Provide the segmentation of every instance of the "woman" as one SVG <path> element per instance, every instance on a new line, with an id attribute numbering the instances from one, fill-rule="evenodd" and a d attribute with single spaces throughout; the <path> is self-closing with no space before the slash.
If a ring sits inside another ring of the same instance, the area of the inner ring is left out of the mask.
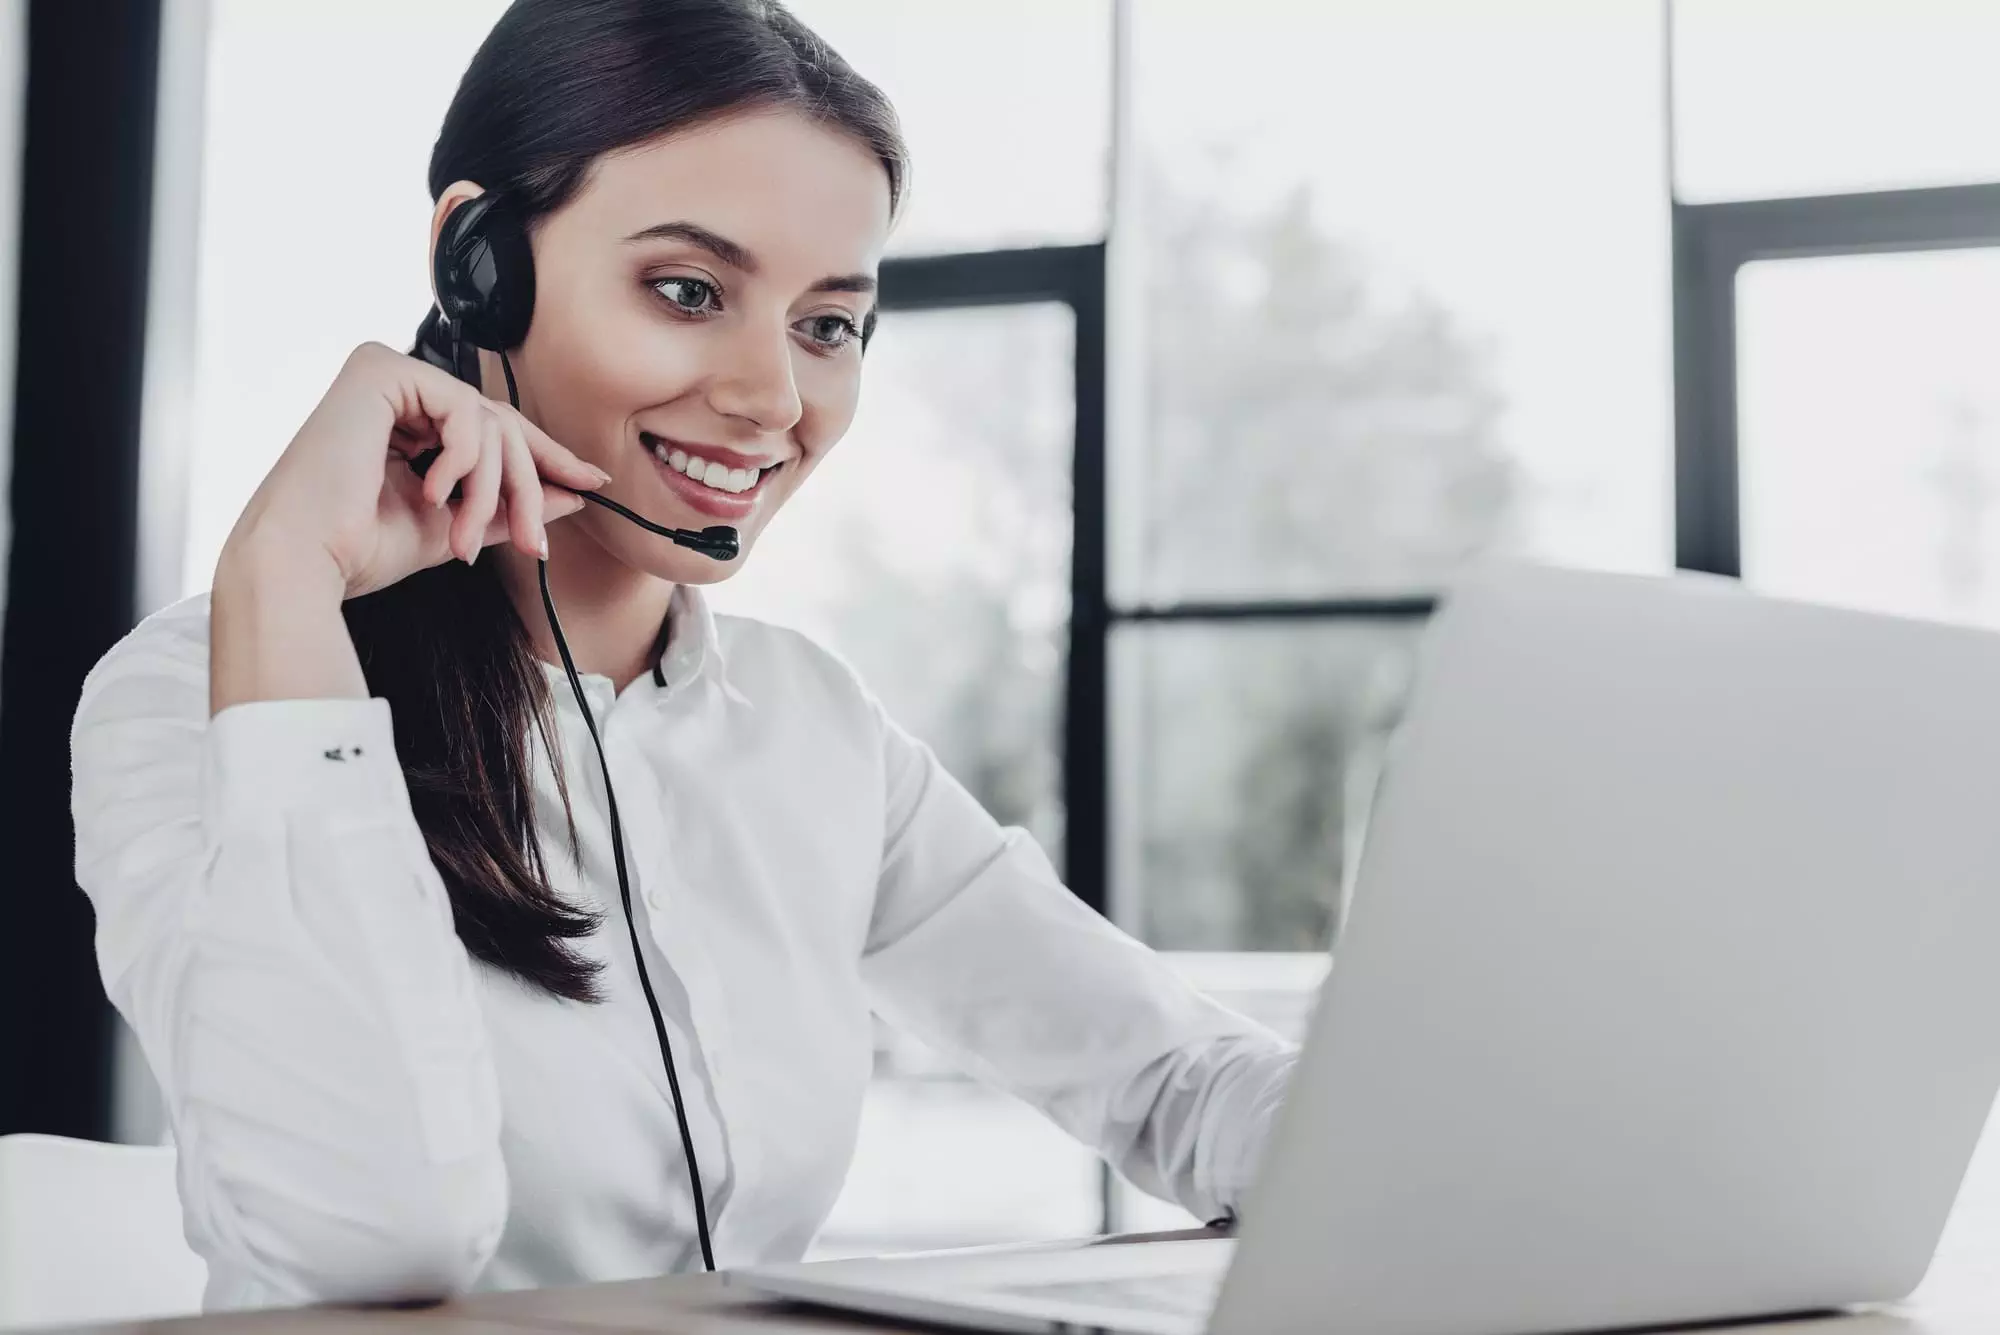
<path id="1" fill-rule="evenodd" d="M 670 527 L 735 526 L 746 548 L 837 442 L 854 413 L 876 270 L 906 174 L 894 113 L 877 90 L 771 0 L 516 0 L 470 63 L 430 163 L 433 246 L 456 209 L 497 190 L 531 235 L 535 300 L 519 346 L 464 362 L 434 313 L 411 357 L 372 344 L 355 351 L 237 521 L 208 595 L 151 617 L 108 655 L 86 682 L 73 733 L 78 875 L 98 911 L 100 968 L 163 1088 L 180 1154 L 187 1236 L 211 1266 L 210 1306 L 407 1297 L 652 1274 L 800 1256 L 840 1191 L 870 1070 L 873 1009 L 1037 1106 L 1140 1184 L 1209 1217 L 1232 1210 L 1247 1184 L 1293 1057 L 1286 1044 L 1197 996 L 1157 959 L 1079 905 L 1020 831 L 1001 830 L 836 660 L 793 632 L 709 613 L 699 590 L 738 564 L 678 547 L 579 497 L 592 489 Z M 591 717 L 569 696 L 538 582 L 542 557 Z M 631 932 L 614 889 L 629 872 Z"/>

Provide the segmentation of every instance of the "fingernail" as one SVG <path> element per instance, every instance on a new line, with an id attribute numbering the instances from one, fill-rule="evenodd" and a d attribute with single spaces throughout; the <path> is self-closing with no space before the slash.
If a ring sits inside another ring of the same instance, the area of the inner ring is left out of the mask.
<path id="1" fill-rule="evenodd" d="M 540 538 L 538 550 L 541 559 L 545 562 L 549 559 L 549 545 L 546 533 L 543 533 Z"/>
<path id="2" fill-rule="evenodd" d="M 591 465 L 592 471 L 596 476 L 600 486 L 609 483 L 612 479 L 612 475 L 602 469 Z"/>

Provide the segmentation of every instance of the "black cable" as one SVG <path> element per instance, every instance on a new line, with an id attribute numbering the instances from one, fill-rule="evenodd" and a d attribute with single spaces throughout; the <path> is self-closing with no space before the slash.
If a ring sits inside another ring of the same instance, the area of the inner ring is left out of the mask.
<path id="1" fill-rule="evenodd" d="M 676 539 L 684 535 L 684 531 L 672 529 L 645 518 L 620 503 L 593 491 L 580 491 L 576 493 L 586 500 L 596 504 L 659 536 Z"/>
<path id="2" fill-rule="evenodd" d="M 695 1210 L 699 1244 L 705 1269 L 715 1270 L 703 1190 L 670 1042 L 643 957 L 634 917 L 623 848 L 622 829 L 606 753 L 560 624 L 548 583 L 546 559 L 538 562 L 541 598 L 571 689 L 584 716 L 600 765 L 604 782 L 619 892 L 635 962 L 667 1074 L 679 1133 L 687 1163 Z"/>
<path id="3" fill-rule="evenodd" d="M 582 713 L 598 759 L 604 783 L 618 888 L 634 959 L 668 1079 L 677 1126 L 687 1164 L 701 1256 L 706 1271 L 714 1272 L 715 1266 L 704 1194 L 671 1044 L 642 953 L 633 911 L 619 814 L 606 752 L 561 626 L 549 586 L 547 558 L 537 561 L 541 601 L 572 692 Z M 664 534 L 665 530 L 603 498 L 582 493 L 645 527 Z M 518 395 L 509 360 L 504 352 L 500 356 L 511 404 L 518 410 Z"/>
<path id="4" fill-rule="evenodd" d="M 512 370 L 510 360 L 503 351 L 499 354 L 505 380 L 510 406 L 519 411 L 519 396 L 514 374 Z"/>

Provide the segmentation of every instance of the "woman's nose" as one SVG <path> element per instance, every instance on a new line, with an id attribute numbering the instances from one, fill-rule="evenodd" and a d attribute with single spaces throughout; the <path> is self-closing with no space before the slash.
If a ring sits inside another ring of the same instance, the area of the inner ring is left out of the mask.
<path id="1" fill-rule="evenodd" d="M 802 413 L 802 402 L 795 382 L 789 330 L 782 326 L 773 329 L 746 322 L 718 346 L 719 360 L 710 384 L 711 407 L 720 414 L 749 420 L 764 432 L 786 432 L 796 425 Z"/>

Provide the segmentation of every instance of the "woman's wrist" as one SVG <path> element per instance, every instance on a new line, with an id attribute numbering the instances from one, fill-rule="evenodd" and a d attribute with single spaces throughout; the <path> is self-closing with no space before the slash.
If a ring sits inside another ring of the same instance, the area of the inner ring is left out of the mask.
<path id="1" fill-rule="evenodd" d="M 301 601 L 337 607 L 346 597 L 346 580 L 336 561 L 317 542 L 305 544 L 246 514 L 229 536 L 219 556 L 213 583 L 214 600 Z"/>
<path id="2" fill-rule="evenodd" d="M 233 532 L 217 565 L 210 606 L 210 706 L 212 715 L 234 704 L 260 700 L 315 698 L 366 698 L 369 691 L 342 614 L 347 582 L 336 561 L 316 545 L 282 540 L 250 523 Z"/>

